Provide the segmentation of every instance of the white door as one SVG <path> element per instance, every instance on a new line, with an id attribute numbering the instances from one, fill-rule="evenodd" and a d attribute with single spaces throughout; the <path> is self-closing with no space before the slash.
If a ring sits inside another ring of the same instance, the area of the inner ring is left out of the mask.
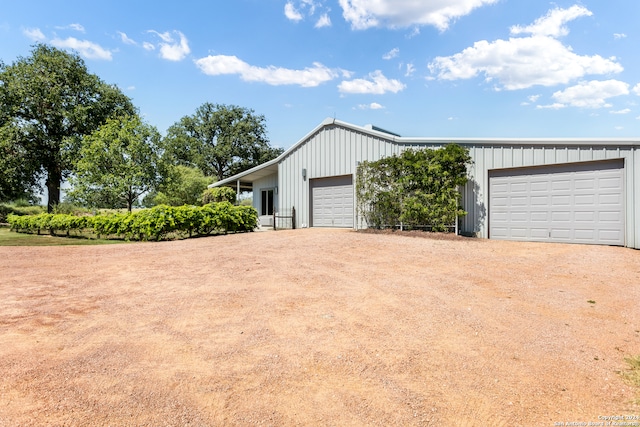
<path id="1" fill-rule="evenodd" d="M 614 245 L 624 245 L 624 159 L 496 170 L 489 171 L 490 204 L 489 209 L 489 237 L 493 239 L 579 243 Z"/>
<path id="2" fill-rule="evenodd" d="M 313 179 L 310 180 L 311 206 L 311 217 L 310 222 L 312 227 L 326 227 L 353 228 L 354 206 L 354 197 L 352 179 L 352 175 Z"/>

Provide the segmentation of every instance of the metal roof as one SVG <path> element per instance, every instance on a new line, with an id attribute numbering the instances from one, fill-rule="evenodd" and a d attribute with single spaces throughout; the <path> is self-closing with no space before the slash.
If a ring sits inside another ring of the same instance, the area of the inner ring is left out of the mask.
<path id="1" fill-rule="evenodd" d="M 210 185 L 212 187 L 237 185 L 238 180 L 248 187 L 253 181 L 278 172 L 278 166 L 279 162 L 317 133 L 326 127 L 335 125 L 381 138 L 402 145 L 440 145 L 454 142 L 463 145 L 488 146 L 550 146 L 554 145 L 571 146 L 640 146 L 640 137 L 633 138 L 500 138 L 448 137 L 401 137 L 394 133 L 372 125 L 358 126 L 332 118 L 326 118 L 325 120 L 276 158 L 263 164 Z"/>

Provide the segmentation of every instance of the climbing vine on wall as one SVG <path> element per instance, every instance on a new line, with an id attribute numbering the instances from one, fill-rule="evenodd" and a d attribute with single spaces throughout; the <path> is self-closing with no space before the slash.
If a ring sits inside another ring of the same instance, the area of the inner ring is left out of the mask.
<path id="1" fill-rule="evenodd" d="M 405 150 L 400 155 L 396 155 L 371 162 L 367 161 L 360 163 L 357 169 L 357 181 L 356 186 L 358 215 L 366 222 L 367 227 L 378 228 L 395 228 L 401 226 L 408 228 L 426 228 L 436 231 L 445 231 L 454 224 L 457 217 L 467 214 L 460 206 L 460 188 L 467 183 L 467 168 L 472 162 L 467 148 L 453 143 L 438 149 Z"/>

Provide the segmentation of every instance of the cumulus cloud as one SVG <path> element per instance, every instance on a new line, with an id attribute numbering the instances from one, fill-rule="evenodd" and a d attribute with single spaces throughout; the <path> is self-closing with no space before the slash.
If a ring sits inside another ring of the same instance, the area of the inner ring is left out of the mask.
<path id="1" fill-rule="evenodd" d="M 633 91 L 636 95 L 640 96 L 640 83 L 634 86 L 632 90 L 633 90 Z"/>
<path id="2" fill-rule="evenodd" d="M 561 43 L 555 36 L 567 34 L 565 23 L 580 16 L 590 15 L 590 12 L 582 7 L 575 6 L 569 9 L 555 9 L 528 27 L 511 27 L 513 34 L 530 33 L 530 37 L 512 37 L 507 40 L 499 39 L 491 42 L 484 40 L 480 41 L 458 53 L 445 57 L 436 57 L 429 65 L 430 72 L 443 80 L 469 79 L 483 74 L 487 82 L 495 82 L 496 89 L 514 90 L 527 88 L 535 85 L 550 86 L 565 84 L 591 74 L 601 75 L 622 72 L 623 68 L 614 57 L 604 58 L 599 55 L 577 55 L 571 48 Z"/>
<path id="3" fill-rule="evenodd" d="M 458 0 L 436 1 L 394 0 L 338 0 L 343 10 L 343 18 L 350 23 L 353 29 L 362 30 L 374 27 L 404 28 L 416 25 L 431 25 L 442 31 L 446 30 L 452 21 L 471 13 L 474 9 L 497 2 L 499 0 Z"/>
<path id="4" fill-rule="evenodd" d="M 161 58 L 172 61 L 182 61 L 190 52 L 187 38 L 179 31 L 173 30 L 175 31 L 161 33 L 154 30 L 149 30 L 149 32 L 158 36 L 162 41 L 158 44 Z M 143 47 L 148 50 L 152 50 L 150 46 L 157 47 L 149 43 Z"/>
<path id="5" fill-rule="evenodd" d="M 357 79 L 341 82 L 338 88 L 341 93 L 352 94 L 383 94 L 389 92 L 396 93 L 403 90 L 406 86 L 398 80 L 386 78 L 380 70 L 377 70 L 369 74 L 368 79 Z"/>
<path id="6" fill-rule="evenodd" d="M 151 32 L 157 35 L 163 41 L 158 44 L 160 52 L 160 56 L 164 59 L 175 61 L 183 60 L 190 52 L 190 49 L 188 45 L 188 41 L 184 34 L 179 31 L 176 31 L 160 33 L 152 30 Z M 178 40 L 175 40 L 177 36 Z"/>
<path id="7" fill-rule="evenodd" d="M 239 75 L 242 80 L 250 82 L 261 82 L 276 86 L 283 85 L 296 85 L 304 87 L 315 87 L 321 84 L 334 79 L 340 76 L 340 70 L 331 69 L 317 62 L 313 63 L 313 67 L 307 67 L 301 70 L 290 69 L 272 66 L 264 67 L 253 66 L 235 56 L 219 55 L 211 55 L 194 61 L 198 68 L 204 73 L 211 76 L 222 75 Z"/>
<path id="8" fill-rule="evenodd" d="M 27 37 L 33 41 L 38 41 L 38 42 L 46 40 L 45 36 L 39 28 L 26 28 L 28 29 L 23 29 L 23 34 Z"/>
<path id="9" fill-rule="evenodd" d="M 614 33 L 614 39 L 619 39 L 626 38 L 627 36 L 626 34 L 622 33 Z"/>
<path id="10" fill-rule="evenodd" d="M 80 55 L 89 59 L 110 60 L 112 59 L 112 52 L 95 43 L 85 40 L 79 40 L 73 37 L 63 39 L 56 38 L 49 41 L 53 46 L 64 49 L 72 49 L 78 51 Z"/>
<path id="11" fill-rule="evenodd" d="M 548 36 L 556 38 L 567 35 L 569 31 L 565 24 L 577 18 L 584 16 L 591 16 L 592 12 L 582 6 L 575 5 L 567 9 L 556 8 L 551 10 L 544 16 L 538 19 L 532 24 L 524 27 L 518 26 L 510 27 L 511 34 L 531 34 L 535 36 Z"/>
<path id="12" fill-rule="evenodd" d="M 600 81 L 594 80 L 587 82 L 583 82 L 560 91 L 555 92 L 552 96 L 556 102 L 550 106 L 541 106 L 538 108 L 562 108 L 568 106 L 587 108 L 608 108 L 612 105 L 607 103 L 607 99 L 618 96 L 629 94 L 629 85 L 621 81 L 610 79 L 612 80 Z"/>

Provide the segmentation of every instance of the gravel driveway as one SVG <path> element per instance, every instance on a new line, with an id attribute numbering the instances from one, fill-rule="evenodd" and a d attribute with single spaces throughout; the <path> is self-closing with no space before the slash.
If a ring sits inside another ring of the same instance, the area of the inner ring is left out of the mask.
<path id="1" fill-rule="evenodd" d="M 503 242 L 461 238 L 437 239 L 335 230 L 308 229 L 211 237 L 171 242 L 100 246 L 0 247 L 0 426 L 86 425 L 433 425 L 550 426 L 568 422 L 600 422 L 602 417 L 639 414 L 640 408 L 632 403 L 640 393 L 622 380 L 619 371 L 626 369 L 625 357 L 640 354 L 640 251 L 617 247 Z"/>

